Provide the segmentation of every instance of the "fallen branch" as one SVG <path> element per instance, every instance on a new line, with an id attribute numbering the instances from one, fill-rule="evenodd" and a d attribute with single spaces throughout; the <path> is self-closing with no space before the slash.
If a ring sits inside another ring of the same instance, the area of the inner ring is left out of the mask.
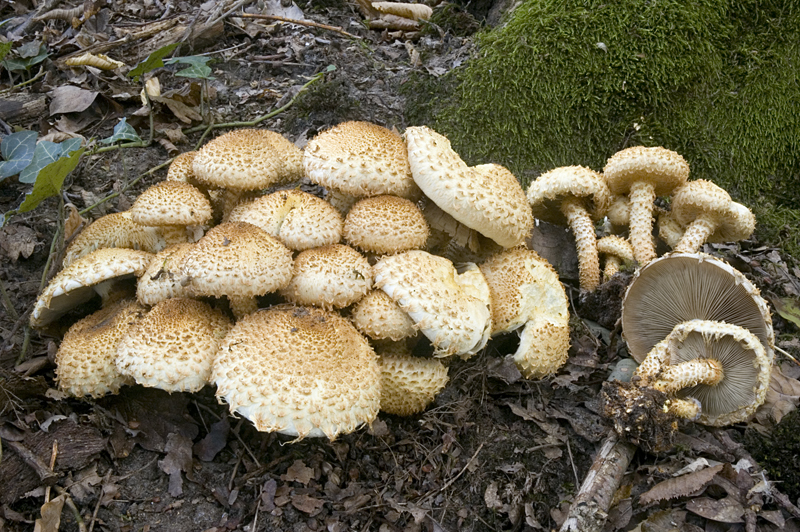
<path id="1" fill-rule="evenodd" d="M 23 444 L 20 442 L 6 440 L 5 444 L 16 452 L 21 459 L 36 472 L 42 482 L 48 485 L 52 485 L 58 478 L 55 472 L 35 454 Z"/>
<path id="2" fill-rule="evenodd" d="M 301 20 L 291 19 L 279 16 L 270 15 L 252 14 L 243 13 L 237 16 L 244 18 L 260 19 L 271 20 L 288 23 L 295 24 L 323 29 L 335 32 L 354 39 L 362 39 L 362 37 L 349 33 L 340 27 L 328 25 L 306 20 Z"/>

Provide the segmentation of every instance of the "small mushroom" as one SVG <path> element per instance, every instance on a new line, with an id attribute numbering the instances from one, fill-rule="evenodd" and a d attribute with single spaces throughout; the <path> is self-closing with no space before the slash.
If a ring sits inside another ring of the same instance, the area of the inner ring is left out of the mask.
<path id="1" fill-rule="evenodd" d="M 654 241 L 652 236 L 653 218 L 652 214 L 654 201 L 659 196 L 666 196 L 688 180 L 689 166 L 680 154 L 662 147 L 652 147 L 634 146 L 615 153 L 606 163 L 603 172 L 609 188 L 613 194 L 628 194 L 630 202 L 630 240 L 634 250 L 634 255 L 639 265 L 644 266 L 656 257 Z"/>
<path id="2" fill-rule="evenodd" d="M 121 386 L 133 382 L 129 378 L 121 374 L 116 368 L 115 361 L 118 343 L 128 330 L 132 326 L 146 314 L 146 308 L 132 299 L 123 299 L 97 311 L 73 324 L 64 336 L 55 357 L 57 382 L 61 390 L 75 397 L 100 397 L 109 393 L 118 393 Z"/>
<path id="3" fill-rule="evenodd" d="M 473 263 L 465 264 L 465 270 L 460 274 L 449 260 L 418 250 L 413 250 L 395 255 L 385 256 L 373 266 L 375 287 L 384 291 L 412 318 L 418 328 L 432 343 L 437 357 L 457 355 L 466 358 L 478 352 L 488 341 L 492 326 L 490 292 L 482 273 Z"/>
<path id="4" fill-rule="evenodd" d="M 599 261 L 596 244 L 596 236 L 593 221 L 603 217 L 608 207 L 611 196 L 607 186 L 599 174 L 588 168 L 580 166 L 570 166 L 553 169 L 539 176 L 528 188 L 527 195 L 535 217 L 560 225 L 568 225 L 575 236 L 578 258 L 581 290 L 594 291 L 600 280 Z"/>
<path id="5" fill-rule="evenodd" d="M 388 349 L 376 348 L 381 375 L 381 399 L 380 410 L 387 413 L 402 416 L 409 416 L 423 411 L 432 403 L 436 396 L 446 385 L 449 379 L 447 367 L 438 359 L 414 357 L 403 343 Z"/>
<path id="6" fill-rule="evenodd" d="M 178 181 L 161 181 L 143 191 L 134 202 L 129 211 L 133 221 L 142 225 L 161 227 L 167 236 L 167 244 L 174 244 L 198 240 L 203 231 L 202 227 L 212 221 L 212 207 L 207 197 L 199 190 L 190 184 Z"/>
<path id="7" fill-rule="evenodd" d="M 398 341 L 415 336 L 417 332 L 414 322 L 386 293 L 379 289 L 372 290 L 354 305 L 350 317 L 357 329 L 363 334 L 374 340 L 387 340 Z"/>
<path id="8" fill-rule="evenodd" d="M 99 217 L 87 226 L 70 242 L 65 251 L 62 266 L 65 268 L 81 257 L 101 248 L 125 248 L 145 251 L 151 253 L 155 253 L 165 248 L 167 244 L 163 230 L 157 227 L 149 227 L 138 223 L 134 221 L 129 211 L 112 213 Z"/>
<path id="9" fill-rule="evenodd" d="M 192 249 L 193 243 L 182 243 L 170 246 L 156 254 L 145 271 L 140 277 L 137 283 L 136 294 L 137 300 L 144 305 L 152 306 L 162 301 L 175 297 L 188 297 L 187 291 L 183 283 L 184 279 L 181 267 L 184 256 Z"/>
<path id="10" fill-rule="evenodd" d="M 397 253 L 414 249 L 420 249 L 425 246 L 429 235 L 428 226 L 422 213 L 414 203 L 406 199 L 395 196 L 385 195 L 362 199 L 352 207 L 345 218 L 343 236 L 349 244 L 366 252 L 381 254 Z"/>
<path id="11" fill-rule="evenodd" d="M 374 420 L 380 407 L 380 370 L 374 350 L 349 321 L 336 313 L 317 308 L 279 305 L 250 314 L 239 320 L 223 340 L 213 367 L 212 381 L 217 387 L 216 396 L 228 404 L 231 412 L 247 418 L 261 431 L 283 433 L 297 438 L 325 436 L 332 440 Z"/>
<path id="12" fill-rule="evenodd" d="M 704 242 L 728 242 L 741 240 L 749 237 L 755 229 L 755 217 L 749 209 L 740 203 L 733 202 L 727 192 L 710 181 L 704 180 L 696 180 L 687 183 L 675 191 L 672 201 L 672 216 L 685 230 L 683 236 L 675 247 L 675 252 L 697 252 Z"/>
<path id="13" fill-rule="evenodd" d="M 117 347 L 116 364 L 120 374 L 130 377 L 140 385 L 157 388 L 171 392 L 194 392 L 203 388 L 209 381 L 212 365 L 222 340 L 229 331 L 232 325 L 226 316 L 203 302 L 185 298 L 171 298 L 158 303 L 121 338 Z"/>
<path id="14" fill-rule="evenodd" d="M 658 229 L 658 237 L 673 250 L 674 250 L 683 237 L 685 230 L 675 218 L 670 211 L 662 213 L 658 217 L 658 221 L 657 225 Z"/>
<path id="15" fill-rule="evenodd" d="M 597 240 L 597 249 L 600 256 L 605 258 L 605 263 L 603 273 L 603 277 L 605 281 L 609 280 L 615 274 L 619 271 L 622 264 L 629 265 L 634 262 L 633 248 L 628 240 L 615 235 L 608 235 Z"/>

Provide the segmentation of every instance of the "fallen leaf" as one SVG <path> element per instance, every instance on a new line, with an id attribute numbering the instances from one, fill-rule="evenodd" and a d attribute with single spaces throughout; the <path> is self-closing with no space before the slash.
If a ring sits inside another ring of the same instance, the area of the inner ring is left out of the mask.
<path id="1" fill-rule="evenodd" d="M 227 445 L 227 440 L 230 428 L 228 417 L 226 416 L 219 421 L 211 425 L 209 432 L 201 441 L 194 445 L 193 450 L 200 460 L 205 461 L 212 461 L 217 454 Z"/>
<path id="2" fill-rule="evenodd" d="M 770 383 L 764 402 L 758 409 L 755 415 L 756 427 L 759 424 L 768 429 L 781 421 L 782 417 L 795 409 L 800 401 L 800 381 L 786 376 L 779 366 L 774 366 L 771 376 Z"/>
<path id="3" fill-rule="evenodd" d="M 740 523 L 744 522 L 743 517 L 744 509 L 740 503 L 731 497 L 726 497 L 722 499 L 718 500 L 707 497 L 697 497 L 686 502 L 686 509 L 702 517 L 715 521 L 727 523 Z"/>
<path id="4" fill-rule="evenodd" d="M 295 481 L 305 485 L 314 477 L 314 470 L 306 466 L 302 460 L 295 460 L 293 464 L 288 468 L 286 474 L 280 476 L 281 480 L 287 481 Z"/>
<path id="5" fill-rule="evenodd" d="M 35 249 L 36 245 L 40 243 L 35 232 L 30 227 L 14 224 L 0 228 L 0 249 L 10 258 L 12 262 L 16 262 L 20 256 L 26 259 L 32 255 Z"/>
<path id="6" fill-rule="evenodd" d="M 51 116 L 64 113 L 81 112 L 89 108 L 94 102 L 99 93 L 92 91 L 69 85 L 63 85 L 55 88 L 51 93 L 52 99 L 49 109 Z"/>
<path id="7" fill-rule="evenodd" d="M 717 474 L 723 470 L 724 463 L 716 466 L 704 469 L 678 477 L 668 479 L 657 484 L 652 488 L 640 496 L 639 500 L 640 506 L 645 506 L 665 500 L 688 496 L 702 492 L 712 481 Z"/>
<path id="8" fill-rule="evenodd" d="M 172 433 L 168 436 L 165 450 L 167 453 L 166 457 L 158 462 L 159 468 L 170 476 L 168 491 L 173 497 L 177 497 L 183 494 L 181 471 L 190 472 L 192 465 L 192 441 L 180 434 L 176 433 Z"/>
<path id="9" fill-rule="evenodd" d="M 263 510 L 267 512 L 270 512 L 276 508 L 275 498 L 277 487 L 277 482 L 273 479 L 269 479 L 263 485 L 261 493 L 261 502 Z"/>
<path id="10" fill-rule="evenodd" d="M 312 516 L 318 514 L 324 504 L 324 501 L 310 496 L 306 494 L 291 495 L 291 502 L 294 507 L 299 510 Z"/>
<path id="11" fill-rule="evenodd" d="M 42 505 L 41 510 L 42 519 L 36 519 L 34 532 L 58 532 L 60 524 L 61 513 L 67 496 L 63 494 Z"/>

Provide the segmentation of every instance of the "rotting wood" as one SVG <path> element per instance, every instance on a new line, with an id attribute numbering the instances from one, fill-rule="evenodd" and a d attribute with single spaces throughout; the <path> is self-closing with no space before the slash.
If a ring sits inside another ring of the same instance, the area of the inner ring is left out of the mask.
<path id="1" fill-rule="evenodd" d="M 20 123 L 37 120 L 42 117 L 47 113 L 47 109 L 46 96 L 42 94 L 34 94 L 21 93 L 7 95 L 0 100 L 0 119 L 10 123 Z"/>

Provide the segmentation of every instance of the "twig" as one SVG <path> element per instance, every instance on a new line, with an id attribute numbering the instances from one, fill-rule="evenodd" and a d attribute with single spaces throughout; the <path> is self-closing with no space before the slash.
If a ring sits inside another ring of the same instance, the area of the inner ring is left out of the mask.
<path id="1" fill-rule="evenodd" d="M 576 486 L 580 484 L 580 480 L 578 476 L 577 469 L 575 465 L 573 456 L 571 451 L 571 447 L 569 442 L 569 438 L 566 438 L 566 445 L 568 453 L 576 484 Z"/>
<path id="2" fill-rule="evenodd" d="M 14 321 L 18 320 L 19 316 L 14 307 L 5 287 L 5 284 L 1 278 L 0 280 L 0 295 L 2 298 L 4 306 L 9 317 Z"/>
<path id="3" fill-rule="evenodd" d="M 36 75 L 28 80 L 13 86 L 6 89 L 0 90 L 0 95 L 8 94 L 18 89 L 33 83 L 45 75 L 44 66 L 42 65 Z"/>
<path id="4" fill-rule="evenodd" d="M 49 485 L 55 483 L 57 476 L 42 460 L 23 444 L 21 442 L 7 441 L 7 445 L 15 451 L 25 463 L 31 467 L 37 474 L 41 481 Z"/>
<path id="5" fill-rule="evenodd" d="M 49 469 L 52 471 L 54 470 L 55 463 L 58 452 L 58 439 L 53 439 L 50 463 Z M 49 502 L 51 486 L 49 484 L 45 490 L 45 498 L 44 496 L 45 503 Z"/>
<path id="6" fill-rule="evenodd" d="M 61 495 L 65 495 L 65 503 L 71 510 L 76 521 L 78 526 L 79 532 L 87 532 L 87 528 L 79 510 L 70 496 L 67 490 L 59 485 L 53 485 L 54 489 Z"/>
<path id="7" fill-rule="evenodd" d="M 482 442 L 478 448 L 459 473 L 449 480 L 440 488 L 431 494 L 436 494 L 444 491 L 450 487 L 454 483 L 463 475 L 476 458 L 479 453 L 482 449 L 486 442 Z"/>
<path id="8" fill-rule="evenodd" d="M 127 191 L 131 187 L 147 176 L 151 175 L 155 172 L 170 165 L 173 159 L 171 158 L 165 162 L 154 167 L 139 175 L 124 186 L 119 190 L 112 193 L 93 204 L 78 212 L 83 215 L 91 211 L 101 205 Z"/>
<path id="9" fill-rule="evenodd" d="M 362 39 L 362 37 L 349 33 L 342 28 L 307 20 L 297 20 L 274 15 L 253 14 L 243 13 L 239 17 L 246 18 L 270 20 L 324 29 L 335 32 L 350 38 L 357 39 Z"/>
<path id="10" fill-rule="evenodd" d="M 222 20 L 226 18 L 237 10 L 245 4 L 253 1 L 251 0 L 239 0 L 229 9 L 224 13 L 216 18 L 211 22 L 206 24 L 210 27 Z"/>

